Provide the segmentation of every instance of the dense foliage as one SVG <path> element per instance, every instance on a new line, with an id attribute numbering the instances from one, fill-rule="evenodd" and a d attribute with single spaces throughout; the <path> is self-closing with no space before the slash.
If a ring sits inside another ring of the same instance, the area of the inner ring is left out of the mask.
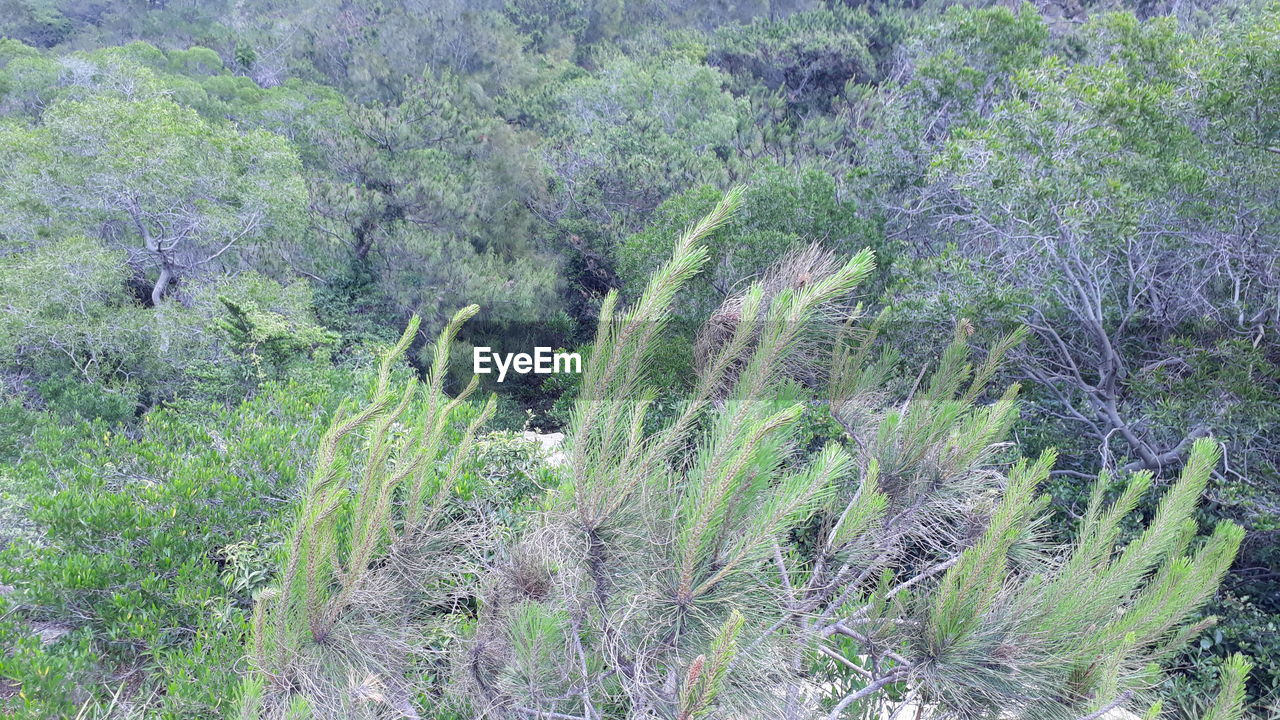
<path id="1" fill-rule="evenodd" d="M 1262 0 L 996 3 L 805 0 L 687 3 L 646 0 L 236 0 L 0 0 L 0 712 L 41 718 L 389 713 L 393 716 L 658 717 L 854 717 L 892 700 L 958 716 L 1099 717 L 1109 703 L 1175 718 L 1230 718 L 1239 692 L 1249 717 L 1274 716 L 1280 684 L 1280 11 Z M 471 379 L 472 347 L 521 352 L 536 345 L 582 352 L 586 374 Z M 566 431 L 565 465 L 551 466 L 512 430 Z M 601 318 L 642 328 L 637 339 L 597 331 Z M 813 321 L 767 324 L 786 308 Z"/>

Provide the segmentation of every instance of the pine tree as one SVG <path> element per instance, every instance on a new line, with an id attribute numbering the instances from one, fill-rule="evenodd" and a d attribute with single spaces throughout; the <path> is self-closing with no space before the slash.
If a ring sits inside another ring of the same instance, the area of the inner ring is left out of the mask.
<path id="1" fill-rule="evenodd" d="M 1019 332 L 994 345 L 977 363 L 964 322 L 932 371 L 901 390 L 893 356 L 875 351 L 882 315 L 855 332 L 850 297 L 874 265 L 869 251 L 842 262 L 814 247 L 792 255 L 717 311 L 699 340 L 697 380 L 674 418 L 660 424 L 647 415 L 656 395 L 645 379 L 680 289 L 707 263 L 702 240 L 731 215 L 740 195 L 735 191 L 683 235 L 633 306 L 619 309 L 617 294 L 607 296 L 570 425 L 562 480 L 514 540 L 483 548 L 446 522 L 448 471 L 464 456 L 475 422 L 445 463 L 437 431 L 404 445 L 382 439 L 413 404 L 411 389 L 397 399 L 387 388 L 386 365 L 372 407 L 338 419 L 322 445 L 277 590 L 261 599 L 254 629 L 257 673 L 246 681 L 245 717 L 380 717 L 620 719 L 663 718 L 882 718 L 907 707 L 932 718 L 1099 718 L 1118 708 L 1158 714 L 1159 662 L 1206 625 L 1193 619 L 1233 559 L 1243 533 L 1229 524 L 1200 539 L 1192 514 L 1219 455 L 1215 442 L 1202 438 L 1141 532 L 1126 535 L 1137 501 L 1154 486 L 1151 473 L 1134 473 L 1112 499 L 1113 478 L 1100 476 L 1072 544 L 1056 545 L 1047 529 L 1047 499 L 1039 490 L 1054 466 L 1054 452 L 1019 460 L 1007 438 L 1018 411 L 1016 386 L 992 397 L 988 386 L 1004 354 L 1022 340 Z M 422 638 L 438 619 L 441 592 L 474 593 L 476 612 L 467 632 L 431 643 L 391 642 L 388 638 Z M 813 407 L 814 388 L 847 437 L 806 455 L 797 448 L 798 424 Z M 1238 718 L 1247 663 L 1239 658 L 1223 668 L 1223 693 L 1209 718 Z M 438 343 L 424 427 L 436 428 L 460 401 L 443 402 L 438 381 L 457 318 Z M 413 581 L 418 593 L 369 593 L 367 587 L 401 587 L 382 578 L 426 557 L 442 568 Z M 342 439 L 368 428 L 359 458 L 338 452 Z M 483 556 L 483 571 L 445 576 L 460 560 Z"/>
<path id="2" fill-rule="evenodd" d="M 254 669 L 242 686 L 241 717 L 356 717 L 381 707 L 411 718 L 416 689 L 411 665 L 430 654 L 431 618 L 418 611 L 423 603 L 446 603 L 464 591 L 461 580 L 476 569 L 471 565 L 482 539 L 450 512 L 449 496 L 471 451 L 476 431 L 495 411 L 494 396 L 466 421 L 464 401 L 477 389 L 476 378 L 452 400 L 443 391 L 450 346 L 460 326 L 479 309 L 472 305 L 458 312 L 442 331 L 434 347 L 432 367 L 422 388 L 411 379 L 399 392 L 391 388 L 392 370 L 418 332 L 418 320 L 415 316 L 396 345 L 383 355 L 370 404 L 357 411 L 342 405 L 321 441 L 282 559 L 277 584 L 256 598 L 249 657 Z"/>

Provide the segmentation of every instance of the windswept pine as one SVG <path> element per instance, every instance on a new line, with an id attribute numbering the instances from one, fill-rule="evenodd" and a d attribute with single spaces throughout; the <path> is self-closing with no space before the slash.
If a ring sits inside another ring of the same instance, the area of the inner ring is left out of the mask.
<path id="1" fill-rule="evenodd" d="M 257 667 L 245 682 L 241 717 L 726 718 L 785 719 L 879 717 L 911 702 L 935 717 L 1080 718 L 1125 708 L 1154 718 L 1160 711 L 1158 665 L 1203 628 L 1195 612 L 1212 596 L 1238 550 L 1244 531 L 1226 522 L 1195 546 L 1195 509 L 1220 456 L 1216 442 L 1202 438 L 1140 532 L 1123 543 L 1120 531 L 1154 481 L 1151 472 L 1133 473 L 1114 499 L 1108 474 L 1097 478 L 1071 544 L 1055 544 L 1045 530 L 1049 497 L 1042 492 L 1057 457 L 1050 451 L 1019 460 L 1007 437 L 1018 413 L 1017 385 L 993 397 L 988 387 L 1003 357 L 1023 336 L 1006 337 L 974 365 L 964 322 L 934 368 L 899 398 L 889 358 L 873 356 L 878 322 L 859 331 L 837 321 L 850 296 L 873 269 L 869 250 L 838 263 L 802 250 L 724 303 L 693 388 L 672 420 L 651 419 L 650 359 L 680 291 L 708 262 L 702 240 L 729 219 L 741 196 L 736 190 L 683 235 L 634 305 L 619 308 L 615 293 L 605 297 L 591 358 L 571 417 L 561 481 L 517 534 L 493 546 L 453 504 L 451 489 L 483 411 L 444 458 L 437 444 L 449 411 L 476 386 L 447 402 L 436 379 L 428 390 L 426 424 L 389 432 L 416 400 L 412 382 L 398 395 L 387 387 L 388 369 L 414 330 L 384 357 L 373 404 L 358 413 L 341 412 L 323 441 L 293 537 L 278 573 L 282 584 L 261 592 L 250 654 Z M 796 447 L 798 424 L 808 411 L 794 370 L 818 365 L 829 401 L 823 404 L 846 434 L 809 454 Z M 1205 718 L 1240 718 L 1247 661 L 1236 657 L 1223 669 L 1224 690 Z M 340 439 L 369 428 L 349 466 L 363 469 L 360 482 L 342 482 L 332 470 Z M 470 310 L 458 314 L 437 341 L 431 378 L 441 378 L 450 342 Z"/>

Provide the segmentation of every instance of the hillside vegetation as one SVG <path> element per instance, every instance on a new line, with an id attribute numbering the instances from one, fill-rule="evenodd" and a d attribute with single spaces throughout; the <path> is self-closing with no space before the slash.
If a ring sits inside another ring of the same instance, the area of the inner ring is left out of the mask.
<path id="1" fill-rule="evenodd" d="M 0 714 L 35 718 L 844 719 L 865 718 L 1189 719 L 1273 719 L 1280 706 L 1280 6 L 1246 0 L 997 3 L 809 1 L 464 0 L 0 0 Z M 472 351 L 547 348 L 582 356 L 582 373 L 472 375 Z M 564 433 L 553 455 L 527 434 Z"/>

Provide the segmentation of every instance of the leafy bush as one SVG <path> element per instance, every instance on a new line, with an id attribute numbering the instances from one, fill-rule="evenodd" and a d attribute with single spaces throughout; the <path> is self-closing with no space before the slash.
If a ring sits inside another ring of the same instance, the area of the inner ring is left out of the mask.
<path id="1" fill-rule="evenodd" d="M 33 717 L 73 716 L 79 704 L 110 697 L 122 682 L 154 694 L 162 717 L 204 717 L 227 705 L 226 689 L 234 676 L 253 591 L 266 579 L 262 571 L 280 538 L 282 512 L 290 506 L 300 470 L 317 441 L 330 408 L 352 391 L 352 374 L 334 371 L 328 377 L 268 382 L 256 397 L 232 408 L 192 403 L 149 413 L 135 431 L 122 431 L 101 420 L 64 424 L 52 413 L 30 413 L 33 423 L 15 461 L 0 470 L 10 481 L 35 536 L 17 537 L 0 554 L 0 583 L 14 586 L 6 632 L 14 650 L 0 661 L 0 675 L 21 686 L 24 694 L 5 702 Z M 43 621 L 66 625 L 73 633 L 44 647 L 24 624 Z"/>
<path id="2" fill-rule="evenodd" d="M 462 469 L 452 491 L 463 508 L 497 527 L 519 528 L 526 521 L 535 502 L 545 489 L 560 484 L 555 472 L 547 463 L 556 451 L 545 447 L 521 432 L 497 431 L 477 438 L 472 455 Z"/>
<path id="3" fill-rule="evenodd" d="M 37 384 L 39 395 L 50 411 L 73 422 L 78 419 L 91 420 L 101 420 L 109 426 L 132 420 L 135 416 L 138 404 L 137 389 L 126 384 L 122 387 L 109 388 L 98 384 L 87 383 L 60 375 L 56 375 Z"/>

